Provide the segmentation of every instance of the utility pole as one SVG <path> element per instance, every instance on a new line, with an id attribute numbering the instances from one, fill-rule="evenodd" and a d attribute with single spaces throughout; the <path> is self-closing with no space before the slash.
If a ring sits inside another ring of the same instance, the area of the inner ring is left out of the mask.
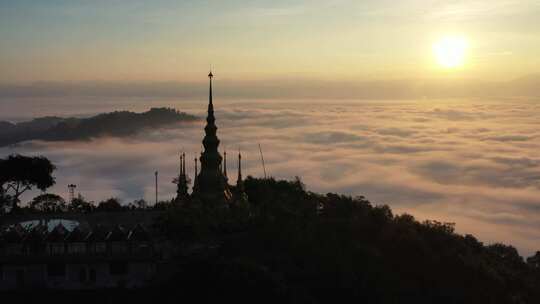
<path id="1" fill-rule="evenodd" d="M 260 143 L 257 145 L 259 146 L 260 156 L 262 164 L 264 175 L 264 179 L 267 179 L 267 175 L 265 165 L 262 149 Z"/>
<path id="2" fill-rule="evenodd" d="M 158 171 L 155 171 L 155 203 L 157 206 L 158 200 Z"/>

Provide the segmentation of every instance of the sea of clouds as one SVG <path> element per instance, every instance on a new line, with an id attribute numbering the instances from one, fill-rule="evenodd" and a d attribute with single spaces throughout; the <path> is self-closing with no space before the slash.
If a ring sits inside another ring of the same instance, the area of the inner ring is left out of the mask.
<path id="1" fill-rule="evenodd" d="M 237 152 L 242 150 L 244 175 L 263 176 L 258 144 L 262 146 L 268 175 L 289 179 L 299 176 L 310 191 L 363 195 L 376 204 L 387 204 L 397 213 L 407 212 L 420 219 L 432 219 L 456 223 L 458 232 L 474 234 L 486 243 L 501 242 L 515 244 L 525 256 L 540 248 L 540 103 L 520 100 L 486 101 L 482 100 L 355 101 L 344 100 L 265 100 L 217 101 L 215 106 L 221 149 L 227 149 L 230 182 L 235 183 Z M 67 197 L 67 184 L 76 183 L 78 192 L 90 200 L 98 201 L 112 196 L 120 198 L 125 203 L 141 198 L 154 202 L 154 171 L 159 171 L 159 194 L 161 199 L 171 199 L 176 187 L 170 182 L 178 171 L 178 151 L 186 151 L 188 171 L 193 175 L 194 158 L 200 153 L 204 122 L 203 118 L 199 122 L 178 125 L 158 130 L 149 130 L 128 138 L 104 138 L 82 142 L 28 142 L 0 149 L 0 156 L 16 153 L 47 156 L 57 165 L 56 184 L 50 191 Z M 120 109 L 142 111 L 154 106 L 169 106 L 204 117 L 207 101 L 186 101 L 114 100 L 106 102 L 88 99 L 83 101 L 29 99 L 4 102 L 0 105 L 0 119 L 20 120 L 43 115 L 69 115 L 84 116 L 100 112 Z"/>

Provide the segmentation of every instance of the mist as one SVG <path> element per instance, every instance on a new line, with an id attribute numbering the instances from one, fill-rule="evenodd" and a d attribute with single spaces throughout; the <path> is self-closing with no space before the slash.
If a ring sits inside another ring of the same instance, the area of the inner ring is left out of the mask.
<path id="1" fill-rule="evenodd" d="M 540 159 L 537 152 L 540 148 L 540 104 L 526 101 L 458 100 L 403 100 L 399 101 L 333 100 L 310 101 L 273 99 L 265 100 L 215 101 L 220 151 L 228 150 L 230 182 L 235 183 L 236 153 L 242 150 L 244 175 L 263 176 L 257 144 L 262 146 L 268 174 L 277 178 L 291 179 L 298 175 L 311 191 L 363 195 L 376 204 L 388 204 L 394 211 L 410 213 L 418 218 L 455 222 L 459 232 L 476 234 L 485 242 L 502 242 L 514 244 L 526 255 L 538 249 L 540 216 Z M 67 197 L 67 184 L 75 183 L 79 192 L 88 199 L 98 201 L 114 196 L 126 203 L 141 198 L 154 202 L 154 171 L 159 171 L 159 195 L 164 201 L 173 198 L 176 186 L 171 182 L 178 170 L 178 152 L 184 150 L 188 156 L 188 172 L 193 175 L 194 158 L 200 154 L 204 120 L 179 127 L 146 131 L 126 138 L 104 138 L 81 142 L 27 142 L 0 150 L 0 156 L 16 153 L 47 156 L 57 165 L 56 177 L 57 183 L 50 191 Z M 64 113 L 86 115 L 93 112 L 117 109 L 143 111 L 153 106 L 170 106 L 201 117 L 205 115 L 206 101 L 183 100 L 117 99 L 102 101 L 67 98 L 25 115 L 32 116 Z M 20 109 L 39 109 L 40 101 L 27 99 L 16 106 Z M 14 109 L 11 113 L 25 113 Z M 22 200 L 30 200 L 32 193 Z"/>

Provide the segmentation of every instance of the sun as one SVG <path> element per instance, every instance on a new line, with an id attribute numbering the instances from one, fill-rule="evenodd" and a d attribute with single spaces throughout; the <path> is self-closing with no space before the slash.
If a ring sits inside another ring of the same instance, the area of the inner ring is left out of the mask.
<path id="1" fill-rule="evenodd" d="M 433 44 L 433 52 L 438 63 L 441 67 L 449 69 L 454 68 L 460 67 L 464 65 L 467 50 L 469 46 L 468 41 L 464 37 L 454 36 L 448 36 L 440 39 Z"/>

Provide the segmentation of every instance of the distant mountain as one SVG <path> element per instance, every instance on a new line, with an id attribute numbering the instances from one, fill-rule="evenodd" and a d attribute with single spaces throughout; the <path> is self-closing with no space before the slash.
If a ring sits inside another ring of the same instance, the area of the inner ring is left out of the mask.
<path id="1" fill-rule="evenodd" d="M 151 128 L 158 128 L 177 123 L 196 120 L 195 116 L 169 108 L 153 108 L 146 112 L 138 113 L 126 111 L 118 111 L 101 114 L 87 118 L 80 118 L 42 117 L 27 121 L 14 124 L 10 122 L 0 121 L 0 147 L 10 145 L 29 140 L 61 141 L 66 140 L 83 140 L 105 136 L 111 136 L 120 137 L 132 135 L 144 129 Z"/>

